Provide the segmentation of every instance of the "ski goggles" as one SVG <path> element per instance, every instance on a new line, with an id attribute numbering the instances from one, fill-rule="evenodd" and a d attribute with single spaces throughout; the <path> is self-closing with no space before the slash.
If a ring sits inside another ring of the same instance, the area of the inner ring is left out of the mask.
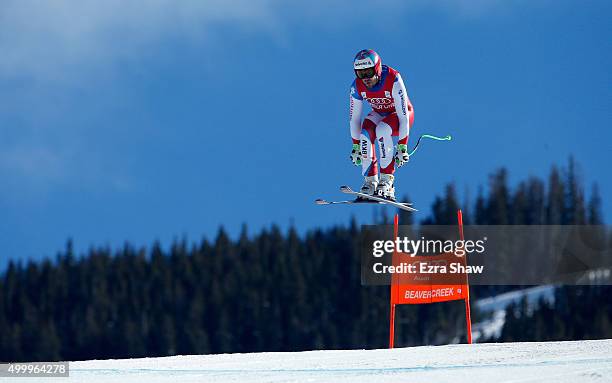
<path id="1" fill-rule="evenodd" d="M 370 67 L 372 68 L 360 69 L 355 69 L 356 74 L 359 79 L 366 79 L 373 78 L 376 74 L 375 67 Z"/>

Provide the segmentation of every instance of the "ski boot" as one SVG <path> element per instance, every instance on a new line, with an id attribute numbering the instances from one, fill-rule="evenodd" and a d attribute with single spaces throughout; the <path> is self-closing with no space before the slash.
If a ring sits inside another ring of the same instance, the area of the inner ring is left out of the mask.
<path id="1" fill-rule="evenodd" d="M 384 174 L 384 173 L 380 175 L 380 181 L 378 184 L 376 191 L 376 196 L 387 199 L 391 201 L 396 201 L 394 185 L 394 176 L 390 174 Z"/>
<path id="2" fill-rule="evenodd" d="M 360 192 L 366 194 L 371 195 L 375 195 L 379 183 L 378 174 L 371 176 L 366 176 L 363 184 L 360 189 Z M 372 202 L 365 198 L 361 197 L 357 197 L 355 202 Z"/>

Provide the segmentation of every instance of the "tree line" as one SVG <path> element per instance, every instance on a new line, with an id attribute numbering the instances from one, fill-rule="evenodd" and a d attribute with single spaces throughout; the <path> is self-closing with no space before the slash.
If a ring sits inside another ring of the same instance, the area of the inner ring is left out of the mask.
<path id="1" fill-rule="evenodd" d="M 33 262 L 10 262 L 0 278 L 0 361 L 42 361 L 145 357 L 185 354 L 363 348 L 385 348 L 388 340 L 389 288 L 385 286 L 360 286 L 359 241 L 361 230 L 353 218 L 347 225 L 315 229 L 302 236 L 292 227 L 285 231 L 274 225 L 250 236 L 245 225 L 235 241 L 221 227 L 213 240 L 205 238 L 196 243 L 176 239 L 166 251 L 158 242 L 147 248 L 127 243 L 117 251 L 106 247 L 91 249 L 85 254 L 75 254 L 70 240 L 56 258 Z M 432 213 L 421 224 L 455 224 L 458 206 L 463 206 L 465 224 L 603 224 L 602 201 L 595 185 L 588 199 L 575 162 L 571 158 L 566 168 L 552 167 L 547 180 L 531 177 L 510 188 L 506 169 L 491 174 L 488 187 L 479 189 L 476 199 L 459 202 L 454 184 L 449 184 L 432 205 Z M 557 289 L 554 303 L 541 302 L 536 308 L 517 305 L 509 306 L 501 337 L 491 341 L 580 339 L 612 336 L 610 288 L 606 287 L 567 287 Z M 397 346 L 448 343 L 459 334 L 465 339 L 463 302 L 398 307 Z M 491 295 L 514 288 L 506 286 L 472 286 L 472 298 Z M 401 212 L 401 224 L 413 224 L 412 215 Z M 389 222 L 382 209 L 378 221 Z"/>

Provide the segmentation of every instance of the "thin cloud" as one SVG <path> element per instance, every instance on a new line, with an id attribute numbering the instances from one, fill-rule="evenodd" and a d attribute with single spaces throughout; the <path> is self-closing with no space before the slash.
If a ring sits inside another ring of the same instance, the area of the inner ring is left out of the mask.
<path id="1" fill-rule="evenodd" d="M 46 180 L 51 182 L 60 180 L 65 176 L 64 172 L 66 159 L 57 153 L 59 152 L 43 147 L 12 147 L 0 152 L 0 171 L 4 178 L 8 177 L 12 178 L 16 177 L 21 178 Z"/>
<path id="2" fill-rule="evenodd" d="M 508 1 L 494 0 L 463 0 L 363 1 L 356 0 L 295 2 L 276 0 L 144 0 L 53 0 L 45 1 L 23 0 L 3 0 L 0 5 L 0 77 L 20 77 L 61 81 L 84 69 L 84 65 L 97 67 L 112 64 L 115 60 L 135 55 L 164 36 L 173 35 L 205 41 L 217 37 L 209 31 L 215 26 L 225 24 L 262 31 L 282 41 L 282 34 L 289 27 L 286 23 L 298 23 L 333 24 L 340 28 L 363 18 L 374 17 L 374 13 L 381 9 L 393 10 L 392 15 L 385 17 L 401 18 L 403 12 L 417 12 L 424 9 L 438 9 L 450 15 L 476 17 L 510 5 Z"/>
<path id="3" fill-rule="evenodd" d="M 44 195 L 49 191 L 59 188 L 74 187 L 89 190 L 126 192 L 132 190 L 134 181 L 122 171 L 118 171 L 114 166 L 92 155 L 67 147 L 48 145 L 38 145 L 30 143 L 16 145 L 0 148 L 0 177 L 3 181 L 0 193 L 3 197 L 13 200 L 24 200 L 33 196 L 37 198 Z"/>
<path id="4" fill-rule="evenodd" d="M 167 34 L 178 34 L 206 39 L 207 28 L 220 23 L 243 23 L 264 26 L 272 22 L 271 1 L 227 0 L 185 1 L 157 0 L 141 1 L 129 0 L 81 1 L 59 0 L 52 1 L 4 0 L 0 6 L 0 77 L 20 77 L 52 80 L 62 78 L 62 72 L 83 65 L 106 65 L 115 60 L 134 54 Z"/>
<path id="5" fill-rule="evenodd" d="M 168 37 L 190 38 L 199 41 L 211 39 L 210 28 L 225 23 L 246 24 L 265 30 L 274 24 L 271 13 L 271 1 L 230 0 L 184 1 L 162 0 L 138 1 L 134 0 L 76 1 L 62 0 L 44 1 L 22 0 L 5 0 L 0 3 L 0 139 L 0 175 L 4 180 L 4 186 L 0 191 L 4 196 L 20 197 L 24 192 L 41 193 L 76 182 L 86 187 L 120 190 L 128 190 L 135 181 L 127 171 L 119 172 L 107 158 L 98 158 L 87 149 L 92 128 L 85 119 L 75 117 L 75 94 L 91 94 L 89 88 L 93 84 L 114 83 L 122 62 L 156 49 L 157 42 Z M 96 107 L 86 103 L 82 105 L 95 115 Z M 125 98 L 124 94 L 118 94 L 111 99 Z M 105 87 L 106 92 L 116 92 Z"/>

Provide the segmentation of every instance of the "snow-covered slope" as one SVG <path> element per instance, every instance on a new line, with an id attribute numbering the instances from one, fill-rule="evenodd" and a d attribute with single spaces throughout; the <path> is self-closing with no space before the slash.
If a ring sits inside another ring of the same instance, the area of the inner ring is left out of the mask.
<path id="1" fill-rule="evenodd" d="M 541 298 L 550 303 L 554 303 L 554 293 L 555 285 L 543 285 L 509 292 L 497 295 L 493 297 L 485 298 L 478 300 L 473 304 L 483 311 L 490 311 L 503 310 L 512 303 L 518 304 L 524 298 L 526 298 L 529 305 L 534 306 Z"/>
<path id="2" fill-rule="evenodd" d="M 492 337 L 499 338 L 501 334 L 505 321 L 506 309 L 511 303 L 519 304 L 523 298 L 527 298 L 527 304 L 533 309 L 541 298 L 548 303 L 554 303 L 554 298 L 555 285 L 543 285 L 501 294 L 496 296 L 477 300 L 472 306 L 478 308 L 481 312 L 489 314 L 489 318 L 477 323 L 474 323 L 472 327 L 473 342 L 482 342 Z M 458 343 L 458 337 L 454 343 Z"/>
<path id="3" fill-rule="evenodd" d="M 188 356 L 123 360 L 88 361 L 70 363 L 71 373 L 70 382 L 147 382 L 212 382 L 216 383 L 237 382 L 412 382 L 434 383 L 441 382 L 463 383 L 488 382 L 502 383 L 511 382 L 612 382 L 612 340 L 590 341 L 455 345 L 372 350 L 317 351 L 282 353 L 265 353 Z M 68 381 L 55 378 L 53 382 Z M 48 378 L 39 381 L 49 382 Z M 22 377 L 18 382 L 25 382 Z"/>

